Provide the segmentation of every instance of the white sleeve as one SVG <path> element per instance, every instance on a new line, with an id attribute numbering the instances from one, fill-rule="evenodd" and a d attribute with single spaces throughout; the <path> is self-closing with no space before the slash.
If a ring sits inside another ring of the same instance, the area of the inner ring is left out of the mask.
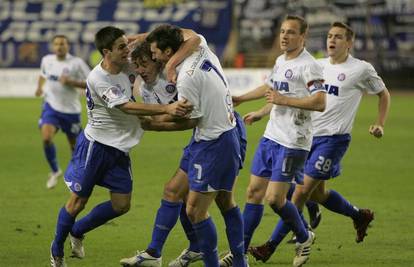
<path id="1" fill-rule="evenodd" d="M 129 97 L 124 94 L 121 89 L 109 83 L 103 82 L 96 84 L 95 90 L 99 97 L 106 103 L 107 107 L 112 108 L 116 107 L 115 106 L 123 104 L 129 102 Z"/>
<path id="2" fill-rule="evenodd" d="M 90 72 L 90 68 L 89 67 L 82 59 L 78 58 L 77 79 L 78 78 L 82 80 L 86 80 L 87 77 Z"/>
<path id="3" fill-rule="evenodd" d="M 185 99 L 194 106 L 190 118 L 199 118 L 203 116 L 200 105 L 200 97 L 199 92 L 196 87 L 195 87 L 192 79 L 196 78 L 194 77 L 184 77 L 180 79 L 179 78 L 177 83 L 178 99 L 181 100 Z"/>
<path id="4" fill-rule="evenodd" d="M 44 56 L 41 60 L 40 71 L 40 76 L 41 76 L 46 79 L 47 78 L 46 65 L 45 61 L 45 57 Z"/>
<path id="5" fill-rule="evenodd" d="M 277 66 L 277 61 L 276 61 L 274 66 L 272 70 L 272 72 L 271 70 L 269 74 L 265 79 L 265 84 L 274 89 L 273 77 L 275 72 L 276 72 Z"/>
<path id="6" fill-rule="evenodd" d="M 384 90 L 386 87 L 382 79 L 377 73 L 374 68 L 370 63 L 366 62 L 366 67 L 364 73 L 363 78 L 360 84 L 362 88 L 362 90 L 368 93 L 369 94 L 377 94 Z"/>
<path id="7" fill-rule="evenodd" d="M 311 94 L 313 94 L 320 91 L 325 91 L 325 88 L 323 82 L 324 81 L 323 76 L 323 70 L 321 66 L 318 63 L 314 62 L 315 63 L 305 65 L 302 73 L 304 81 L 307 87 Z"/>

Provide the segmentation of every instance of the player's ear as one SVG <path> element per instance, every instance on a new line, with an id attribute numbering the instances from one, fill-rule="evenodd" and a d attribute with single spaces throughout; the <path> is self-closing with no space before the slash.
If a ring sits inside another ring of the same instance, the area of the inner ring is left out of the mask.
<path id="1" fill-rule="evenodd" d="M 172 56 L 174 54 L 172 48 L 171 47 L 167 47 L 165 51 L 165 52 L 168 56 Z"/>
<path id="2" fill-rule="evenodd" d="M 112 50 L 105 48 L 102 50 L 103 56 L 104 56 L 110 52 Z"/>

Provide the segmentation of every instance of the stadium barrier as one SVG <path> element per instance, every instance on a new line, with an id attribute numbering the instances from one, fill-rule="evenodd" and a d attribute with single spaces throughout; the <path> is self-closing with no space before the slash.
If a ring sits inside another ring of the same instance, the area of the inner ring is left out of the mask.
<path id="1" fill-rule="evenodd" d="M 0 74 L 0 97 L 33 97 L 37 86 L 38 78 L 40 73 L 39 69 L 20 69 L 1 69 Z M 266 76 L 270 73 L 270 69 L 225 69 L 224 71 L 229 83 L 230 90 L 235 95 L 240 95 L 263 84 Z"/>

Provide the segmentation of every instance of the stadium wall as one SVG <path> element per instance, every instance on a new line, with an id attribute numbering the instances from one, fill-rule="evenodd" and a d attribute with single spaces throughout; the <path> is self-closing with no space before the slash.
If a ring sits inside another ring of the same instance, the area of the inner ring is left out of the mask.
<path id="1" fill-rule="evenodd" d="M 40 73 L 39 69 L 31 69 L 14 68 L 12 69 L 2 69 L 0 72 L 0 97 L 33 97 L 37 86 L 38 78 Z M 225 74 L 228 80 L 230 89 L 234 95 L 238 95 L 262 85 L 266 76 L 271 71 L 268 69 L 225 69 Z"/>

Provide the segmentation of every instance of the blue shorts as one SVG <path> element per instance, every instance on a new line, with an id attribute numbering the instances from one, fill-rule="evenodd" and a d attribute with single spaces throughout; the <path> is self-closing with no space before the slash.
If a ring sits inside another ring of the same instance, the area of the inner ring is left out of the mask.
<path id="1" fill-rule="evenodd" d="M 130 159 L 128 154 L 113 147 L 105 145 L 95 141 L 89 141 L 82 131 L 77 140 L 76 146 L 71 160 L 64 175 L 65 181 L 71 191 L 82 197 L 89 197 L 91 194 L 95 185 L 99 185 L 109 189 L 111 192 L 116 193 L 129 194 L 132 190 L 132 176 Z"/>
<path id="2" fill-rule="evenodd" d="M 190 186 L 190 190 L 198 192 L 228 191 L 232 191 L 234 182 L 238 174 L 241 162 L 239 136 L 236 127 L 220 135 L 219 139 L 208 141 L 204 141 L 196 142 L 191 140 L 189 144 L 184 150 L 184 154 L 180 164 L 180 168 L 187 172 Z"/>
<path id="3" fill-rule="evenodd" d="M 325 136 L 314 137 L 310 153 L 305 165 L 305 174 L 315 179 L 322 180 L 327 180 L 333 177 L 339 176 L 341 171 L 341 167 L 340 162 L 344 155 L 348 147 L 352 137 L 348 134 L 343 135 Z"/>
<path id="4" fill-rule="evenodd" d="M 55 126 L 58 130 L 60 129 L 70 138 L 75 138 L 78 136 L 82 129 L 81 125 L 80 114 L 74 114 L 62 113 L 55 110 L 46 102 L 44 102 L 40 119 L 38 124 L 40 128 L 44 124 L 50 124 Z"/>
<path id="5" fill-rule="evenodd" d="M 242 118 L 241 117 L 237 112 L 234 112 L 234 113 L 236 120 L 236 128 L 239 138 L 240 150 L 240 154 L 241 160 L 239 168 L 242 169 L 246 154 L 247 146 L 247 137 L 245 125 Z M 188 165 L 189 151 L 188 147 L 194 142 L 193 136 L 190 140 L 189 144 L 183 149 L 183 154 L 180 161 L 180 167 L 184 172 L 188 173 Z"/>
<path id="6" fill-rule="evenodd" d="M 247 146 L 247 135 L 245 125 L 242 118 L 238 113 L 234 111 L 234 113 L 236 120 L 236 128 L 238 132 L 239 136 L 240 149 L 240 153 L 242 162 L 241 161 L 240 169 L 242 169 L 246 154 Z"/>
<path id="7" fill-rule="evenodd" d="M 305 161 L 308 155 L 308 151 L 300 149 L 293 149 L 285 147 L 269 139 L 262 137 L 254 155 L 251 169 L 251 173 L 254 175 L 265 178 L 270 178 L 271 181 L 278 182 L 295 182 L 301 184 L 303 183 L 303 169 Z"/>

